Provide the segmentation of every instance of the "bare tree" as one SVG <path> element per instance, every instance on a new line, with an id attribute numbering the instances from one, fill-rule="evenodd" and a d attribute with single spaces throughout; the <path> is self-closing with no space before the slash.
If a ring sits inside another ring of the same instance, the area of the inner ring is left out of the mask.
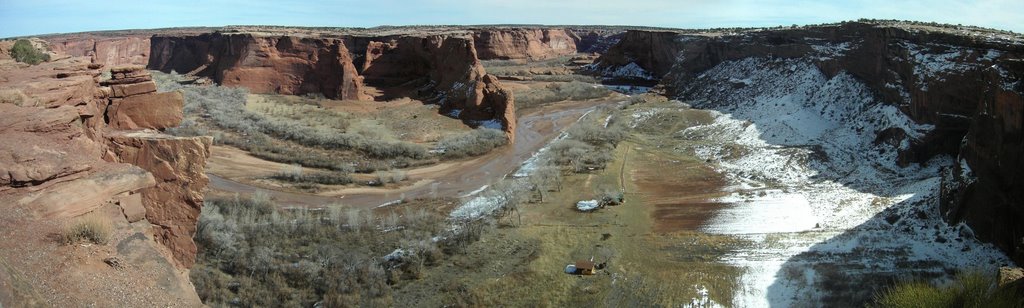
<path id="1" fill-rule="evenodd" d="M 517 222 L 515 225 L 521 225 L 521 213 L 519 209 L 520 206 L 524 200 L 524 193 L 525 189 L 520 189 L 520 187 L 525 187 L 527 184 L 514 180 L 502 180 L 492 186 L 490 191 L 495 199 L 497 199 L 504 203 L 502 207 L 499 208 L 499 217 L 508 217 L 511 219 L 511 213 L 516 213 Z"/>
<path id="2" fill-rule="evenodd" d="M 532 173 L 528 179 L 529 187 L 536 197 L 539 198 L 539 202 L 544 202 L 546 197 L 550 191 L 555 190 L 560 191 L 562 183 L 561 172 L 558 168 L 551 165 L 545 164 L 545 166 L 537 169 Z"/>

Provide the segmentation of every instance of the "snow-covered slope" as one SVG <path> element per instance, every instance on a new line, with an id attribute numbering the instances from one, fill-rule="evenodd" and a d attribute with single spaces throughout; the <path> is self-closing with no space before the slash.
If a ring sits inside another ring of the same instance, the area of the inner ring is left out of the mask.
<path id="1" fill-rule="evenodd" d="M 895 107 L 878 101 L 864 84 L 845 72 L 828 79 L 810 60 L 793 59 L 747 58 L 717 65 L 694 79 L 683 92 L 694 107 L 711 109 L 715 120 L 710 124 L 691 127 L 675 133 L 678 138 L 708 142 L 683 150 L 714 163 L 730 181 L 729 196 L 716 201 L 732 204 L 712 218 L 703 228 L 705 232 L 738 236 L 754 243 L 751 248 L 738 250 L 723 261 L 746 269 L 733 303 L 745 307 L 772 306 L 789 307 L 828 302 L 858 303 L 869 299 L 875 287 L 904 276 L 944 279 L 957 270 L 980 266 L 997 266 L 1010 262 L 1000 251 L 973 238 L 970 228 L 963 225 L 949 226 L 941 220 L 938 204 L 941 169 L 954 165 L 953 158 L 939 156 L 922 165 L 897 166 L 897 151 L 908 147 L 912 139 L 924 137 L 933 127 L 915 123 Z"/>

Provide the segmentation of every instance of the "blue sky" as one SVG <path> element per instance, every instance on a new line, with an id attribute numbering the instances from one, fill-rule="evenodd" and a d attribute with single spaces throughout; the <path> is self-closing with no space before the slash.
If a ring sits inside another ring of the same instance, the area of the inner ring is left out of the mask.
<path id="1" fill-rule="evenodd" d="M 973 25 L 1024 32 L 1024 0 L 957 1 L 949 0 L 924 1 L 878 0 L 811 1 L 775 0 L 760 1 L 746 0 L 706 1 L 682 0 L 632 0 L 628 1 L 576 0 L 435 0 L 413 1 L 387 0 L 335 0 L 280 1 L 262 0 L 237 1 L 221 0 L 136 0 L 132 1 L 0 0 L 0 37 L 101 30 L 138 29 L 191 26 L 215 26 L 249 24 L 304 26 L 343 26 L 366 27 L 382 25 L 461 24 L 605 24 L 695 28 L 734 26 L 765 26 L 818 23 L 865 18 L 902 19 Z"/>

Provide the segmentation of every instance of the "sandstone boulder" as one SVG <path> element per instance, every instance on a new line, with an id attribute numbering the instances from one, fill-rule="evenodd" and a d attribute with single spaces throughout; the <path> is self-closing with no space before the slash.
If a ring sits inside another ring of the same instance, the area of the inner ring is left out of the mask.
<path id="1" fill-rule="evenodd" d="M 20 107 L 7 104 L 0 104 L 0 112 L 6 116 L 0 118 L 0 190 L 7 186 L 22 187 L 39 185 L 52 180 L 66 177 L 91 170 L 96 165 L 91 155 L 99 155 L 101 148 L 87 137 L 85 130 L 79 123 L 78 109 L 68 106 L 53 108 Z"/>
<path id="2" fill-rule="evenodd" d="M 124 98 L 116 98 L 112 99 L 106 113 L 110 126 L 117 129 L 125 129 L 129 130 L 146 128 L 153 129 L 164 129 L 178 126 L 183 118 L 183 95 L 179 92 L 165 92 L 161 93 L 150 93 L 131 96 Z"/>
<path id="3" fill-rule="evenodd" d="M 149 82 L 144 82 L 132 84 L 116 84 L 111 86 L 112 94 L 111 92 L 111 97 L 120 98 L 141 94 L 156 92 L 156 84 L 151 81 L 147 81 Z"/>
<path id="4" fill-rule="evenodd" d="M 137 193 L 124 195 L 119 196 L 117 202 L 122 211 L 123 214 L 129 223 L 133 223 L 145 219 L 146 213 L 145 207 L 143 206 L 142 201 L 141 194 Z"/>

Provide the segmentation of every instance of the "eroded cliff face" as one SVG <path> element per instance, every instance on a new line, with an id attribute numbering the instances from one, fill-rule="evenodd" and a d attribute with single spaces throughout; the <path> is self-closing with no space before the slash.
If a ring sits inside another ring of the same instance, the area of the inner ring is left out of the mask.
<path id="1" fill-rule="evenodd" d="M 577 50 L 576 42 L 581 39 L 571 31 L 563 29 L 482 29 L 473 32 L 473 39 L 479 58 L 483 60 L 498 59 L 526 59 L 539 60 L 553 58 L 560 56 L 575 54 Z"/>
<path id="2" fill-rule="evenodd" d="M 174 137 L 160 133 L 162 129 L 177 126 L 181 118 L 182 99 L 179 93 L 157 93 L 148 73 L 140 67 L 112 69 L 113 79 L 100 81 L 101 66 L 84 57 L 64 57 L 34 67 L 8 61 L 0 63 L 0 78 L 3 88 L 17 98 L 0 103 L 4 117 L 0 125 L 0 203 L 4 208 L 0 217 L 0 264 L 0 280 L 11 282 L 0 287 L 0 302 L 5 304 L 58 306 L 87 303 L 99 306 L 169 305 L 200 305 L 199 299 L 188 280 L 187 269 L 193 262 L 196 248 L 192 242 L 206 181 L 204 169 L 211 141 L 210 137 Z M 52 235 L 84 216 L 99 217 L 111 225 L 112 233 L 108 245 L 61 245 Z"/>
<path id="3" fill-rule="evenodd" d="M 613 46 L 614 46 L 621 40 L 626 31 L 621 30 L 592 28 L 590 29 L 582 28 L 580 29 L 573 29 L 569 30 L 579 39 L 576 42 L 576 48 L 577 52 L 586 53 L 591 53 L 604 54 Z"/>
<path id="4" fill-rule="evenodd" d="M 150 35 L 135 35 L 111 37 L 106 37 L 83 34 L 78 35 L 71 35 L 51 37 L 46 39 L 51 50 L 57 53 L 75 57 L 88 57 L 92 63 L 100 64 L 110 67 L 126 65 L 143 65 L 147 64 L 150 51 Z"/>
<path id="5" fill-rule="evenodd" d="M 341 38 L 303 38 L 288 36 L 259 36 L 248 34 L 229 34 L 213 33 L 208 34 L 181 36 L 153 36 L 152 41 L 152 54 L 148 63 L 148 68 L 168 72 L 175 72 L 212 78 L 216 82 L 223 85 L 245 87 L 255 93 L 273 93 L 297 95 L 311 93 L 317 93 L 333 99 L 367 99 L 362 92 L 362 80 L 352 62 L 349 52 Z"/>
<path id="6" fill-rule="evenodd" d="M 148 68 L 168 72 L 172 71 L 209 77 L 222 85 L 246 87 L 257 93 L 301 94 L 320 93 L 330 98 L 360 100 L 368 100 L 373 98 L 364 93 L 364 82 L 379 88 L 416 88 L 411 94 L 441 105 L 442 112 L 449 113 L 459 109 L 458 117 L 473 126 L 489 120 L 499 121 L 510 139 L 514 139 L 515 117 L 512 93 L 503 87 L 497 78 L 489 77 L 480 63 L 472 35 L 461 33 L 430 35 L 404 35 L 377 37 L 310 38 L 287 36 L 258 36 L 250 34 L 212 34 L 177 36 L 156 36 L 152 38 L 153 51 Z M 353 58 L 363 60 L 355 64 Z M 361 56 L 353 57 L 351 52 Z"/>
<path id="7" fill-rule="evenodd" d="M 705 71 L 722 63 L 750 58 L 802 59 L 811 63 L 829 78 L 845 72 L 867 85 L 876 97 L 897 107 L 916 122 L 935 126 L 926 136 L 910 138 L 908 133 L 897 127 L 877 132 L 876 142 L 907 142 L 897 155 L 900 164 L 923 163 L 938 155 L 947 155 L 963 162 L 945 174 L 942 196 L 943 213 L 951 223 L 967 222 L 981 239 L 995 243 L 1019 263 L 1024 262 L 1024 207 L 1024 183 L 1020 178 L 1024 157 L 1022 153 L 1022 80 L 1024 76 L 1024 44 L 1017 40 L 994 36 L 962 35 L 949 32 L 858 23 L 845 23 L 840 25 L 781 30 L 747 32 L 733 35 L 695 35 L 628 32 L 620 43 L 599 59 L 597 67 L 608 73 L 619 71 L 633 63 L 661 80 L 660 87 L 671 96 L 685 99 L 707 89 L 687 86 Z M 733 86 L 743 87 L 743 80 L 735 80 Z"/>
<path id="8" fill-rule="evenodd" d="M 478 59 L 474 41 L 471 37 L 447 35 L 433 35 L 431 36 L 409 36 L 390 38 L 383 42 L 369 41 L 366 48 L 366 55 L 362 74 L 370 81 L 391 84 L 414 84 L 418 86 L 419 96 L 428 97 L 428 101 L 439 104 L 442 113 L 451 114 L 474 125 L 478 125 L 481 121 L 498 120 L 510 141 L 514 141 L 516 119 L 515 114 L 514 99 L 511 91 L 504 88 L 496 77 L 487 74 Z"/>
<path id="9" fill-rule="evenodd" d="M 676 56 L 684 46 L 678 42 L 679 34 L 672 32 L 658 32 L 631 30 L 624 33 L 617 43 L 609 48 L 595 63 L 594 68 L 613 77 L 644 77 L 657 78 L 667 73 L 676 63 Z M 646 72 L 634 72 L 630 70 L 615 72 L 621 68 L 629 68 L 631 63 Z"/>

